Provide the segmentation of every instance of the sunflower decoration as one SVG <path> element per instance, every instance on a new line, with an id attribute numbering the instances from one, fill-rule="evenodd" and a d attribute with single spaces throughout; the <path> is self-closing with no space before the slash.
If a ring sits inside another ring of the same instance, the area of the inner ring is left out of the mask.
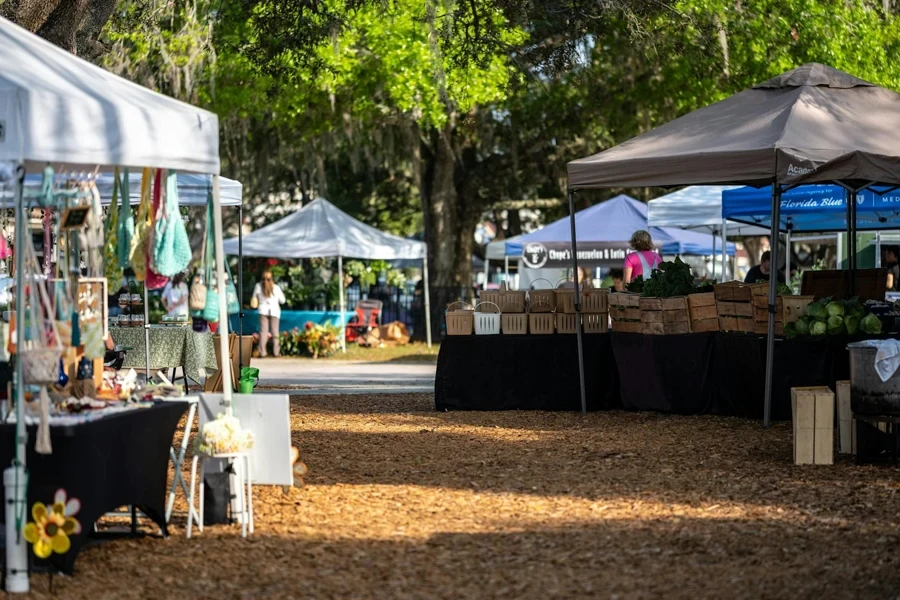
<path id="1" fill-rule="evenodd" d="M 49 510 L 42 502 L 35 503 L 32 509 L 32 516 L 34 521 L 27 524 L 24 529 L 24 536 L 27 542 L 32 543 L 34 553 L 38 558 L 46 559 L 54 552 L 61 554 L 67 553 L 71 546 L 70 536 L 81 532 L 81 525 L 74 517 L 80 509 L 80 501 L 75 498 L 68 499 L 65 490 L 61 489 L 55 493 L 54 501 Z"/>

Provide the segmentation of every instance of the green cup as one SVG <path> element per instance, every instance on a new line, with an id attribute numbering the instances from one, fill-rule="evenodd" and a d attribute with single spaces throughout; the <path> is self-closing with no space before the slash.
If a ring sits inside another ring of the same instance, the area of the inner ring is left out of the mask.
<path id="1" fill-rule="evenodd" d="M 239 393 L 244 394 L 252 394 L 255 384 L 254 380 L 239 380 L 238 385 Z"/>

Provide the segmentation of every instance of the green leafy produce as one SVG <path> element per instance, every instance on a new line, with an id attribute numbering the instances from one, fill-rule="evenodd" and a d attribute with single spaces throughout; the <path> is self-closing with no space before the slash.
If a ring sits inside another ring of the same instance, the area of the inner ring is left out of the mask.
<path id="1" fill-rule="evenodd" d="M 802 335 L 807 335 L 810 333 L 810 329 L 809 318 L 805 316 L 802 316 L 794 323 L 797 334 Z"/>
<path id="2" fill-rule="evenodd" d="M 643 291 L 644 281 L 642 276 L 638 276 L 626 285 L 626 291 L 633 293 L 640 293 Z"/>
<path id="3" fill-rule="evenodd" d="M 866 315 L 865 307 L 860 303 L 858 298 L 855 297 L 844 302 L 845 312 L 845 316 L 853 316 L 860 319 Z"/>
<path id="4" fill-rule="evenodd" d="M 814 319 L 823 319 L 827 317 L 827 311 L 824 304 L 817 302 L 811 302 L 807 307 L 807 312 L 808 316 Z"/>
<path id="5" fill-rule="evenodd" d="M 784 283 L 779 283 L 777 287 L 776 292 L 778 296 L 788 296 L 793 295 L 793 291 L 791 287 Z"/>
<path id="6" fill-rule="evenodd" d="M 826 309 L 829 316 L 839 316 L 843 317 L 845 313 L 845 308 L 842 302 L 837 301 L 833 301 L 827 304 Z"/>
<path id="7" fill-rule="evenodd" d="M 644 282 L 643 289 L 641 293 L 643 297 L 669 297 L 689 295 L 694 288 L 694 281 L 690 266 L 682 261 L 678 256 L 674 261 L 661 263 L 658 268 L 653 271 L 650 278 Z"/>
<path id="8" fill-rule="evenodd" d="M 857 316 L 853 315 L 845 316 L 844 323 L 845 327 L 848 334 L 853 335 L 857 333 L 859 328 L 860 320 Z"/>
<path id="9" fill-rule="evenodd" d="M 794 322 L 790 322 L 784 325 L 784 334 L 787 339 L 792 339 L 797 337 L 798 333 L 797 324 Z"/>
<path id="10" fill-rule="evenodd" d="M 837 335 L 841 334 L 845 332 L 844 323 L 843 317 L 836 315 L 832 315 L 828 317 L 827 324 L 828 333 L 831 335 Z"/>
<path id="11" fill-rule="evenodd" d="M 819 336 L 827 334 L 827 326 L 825 322 L 817 320 L 810 325 L 810 334 L 814 336 Z"/>
<path id="12" fill-rule="evenodd" d="M 862 331 L 867 334 L 880 334 L 882 331 L 882 324 L 880 319 L 876 315 L 870 314 L 864 317 L 860 322 L 859 326 Z"/>

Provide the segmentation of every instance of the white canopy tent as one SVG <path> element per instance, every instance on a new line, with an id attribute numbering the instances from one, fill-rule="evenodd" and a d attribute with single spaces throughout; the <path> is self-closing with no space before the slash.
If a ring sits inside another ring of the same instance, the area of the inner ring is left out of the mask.
<path id="1" fill-rule="evenodd" d="M 674 227 L 682 229 L 706 232 L 713 236 L 715 247 L 715 237 L 721 234 L 722 241 L 721 250 L 724 279 L 727 262 L 726 248 L 728 233 L 743 236 L 769 236 L 769 229 L 726 220 L 722 216 L 722 192 L 739 186 L 698 186 L 686 187 L 648 202 L 648 225 L 658 227 Z M 715 277 L 715 261 L 713 261 L 713 277 Z"/>
<path id="2" fill-rule="evenodd" d="M 218 116 L 156 93 L 107 72 L 0 18 L 0 140 L 0 161 L 11 161 L 15 166 L 16 248 L 24 247 L 26 225 L 23 198 L 25 169 L 36 171 L 50 163 L 56 170 L 112 170 L 115 166 L 136 168 L 149 167 L 212 174 L 215 253 L 224 257 L 219 186 Z M 25 450 L 24 387 L 16 385 L 17 462 L 4 472 L 4 482 L 14 489 L 7 490 L 7 532 L 15 527 L 13 516 L 25 506 Z M 27 546 L 22 536 L 7 535 L 6 591 L 28 592 Z M 230 406 L 232 400 L 230 361 L 222 361 L 225 403 Z M 222 356 L 228 357 L 227 320 L 223 320 L 220 338 Z M 16 308 L 21 313 L 24 305 L 23 284 L 16 286 Z M 224 289 L 224 261 L 217 261 L 217 282 Z M 17 327 L 17 347 L 25 348 L 25 327 Z M 17 274 L 24 271 L 24 252 L 16 252 Z M 16 361 L 15 381 L 23 381 L 22 361 Z M 219 294 L 220 314 L 227 314 L 225 294 Z M 24 322 L 23 315 L 18 313 L 17 322 Z"/>
<path id="3" fill-rule="evenodd" d="M 425 298 L 426 334 L 427 344 L 431 346 L 430 299 L 428 281 L 427 248 L 424 242 L 407 239 L 384 232 L 363 223 L 347 214 L 325 199 L 319 198 L 280 220 L 242 237 L 242 252 L 244 256 L 252 256 L 289 259 L 327 257 L 338 257 L 339 298 L 341 317 L 341 344 L 345 349 L 345 305 L 343 289 L 343 258 L 376 259 L 387 260 L 410 259 L 422 260 Z M 229 254 L 237 254 L 239 250 L 239 238 L 231 238 L 223 243 L 224 251 Z"/>
<path id="4" fill-rule="evenodd" d="M 205 175 L 181 172 L 176 174 L 180 206 L 206 206 L 213 179 L 211 175 Z M 238 181 L 219 176 L 220 202 L 222 206 L 242 206 L 242 184 Z M 107 205 L 111 202 L 114 178 L 113 173 L 105 172 L 97 175 L 95 180 L 103 204 Z M 140 204 L 141 182 L 141 171 L 129 172 L 130 204 L 135 205 Z M 0 208 L 14 208 L 12 190 L 0 185 Z M 26 189 L 39 189 L 44 178 L 39 174 L 27 174 L 24 183 Z M 124 174 L 120 172 L 120 180 L 124 181 Z M 64 179 L 65 175 L 61 174 L 59 179 Z"/>
<path id="5" fill-rule="evenodd" d="M 484 266 L 485 272 L 485 284 L 487 284 L 489 277 L 489 264 L 491 260 L 504 260 L 504 269 L 507 280 L 509 279 L 509 258 L 510 254 L 507 254 L 506 243 L 516 243 L 523 236 L 520 235 L 491 242 L 486 245 Z"/>

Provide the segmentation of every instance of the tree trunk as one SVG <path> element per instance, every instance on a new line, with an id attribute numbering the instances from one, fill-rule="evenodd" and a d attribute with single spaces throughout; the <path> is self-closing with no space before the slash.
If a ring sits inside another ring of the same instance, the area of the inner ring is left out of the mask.
<path id="1" fill-rule="evenodd" d="M 77 55 L 77 33 L 86 14 L 90 0 L 61 0 L 45 22 L 37 32 L 39 36 L 72 53 Z"/>
<path id="2" fill-rule="evenodd" d="M 423 173 L 423 208 L 427 216 L 426 240 L 428 247 L 432 286 L 439 288 L 448 288 L 456 286 L 460 283 L 456 270 L 457 266 L 457 216 L 458 196 L 454 180 L 455 168 L 455 157 L 451 144 L 451 133 L 448 127 L 441 131 L 436 131 L 432 133 L 433 149 Z"/>
<path id="3" fill-rule="evenodd" d="M 60 3 L 60 0 L 7 0 L 0 4 L 0 16 L 8 19 L 22 27 L 34 33 L 40 29 Z"/>

